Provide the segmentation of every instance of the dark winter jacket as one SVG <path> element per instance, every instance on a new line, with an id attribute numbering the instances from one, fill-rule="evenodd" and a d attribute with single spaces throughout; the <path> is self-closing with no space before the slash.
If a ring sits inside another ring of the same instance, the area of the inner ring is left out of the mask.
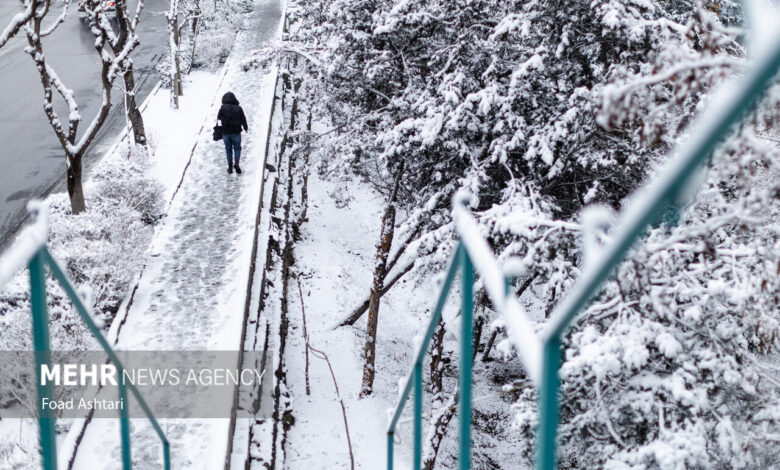
<path id="1" fill-rule="evenodd" d="M 217 119 L 220 121 L 223 128 L 223 134 L 236 134 L 241 133 L 241 129 L 248 130 L 247 120 L 242 109 L 239 105 L 239 102 L 232 92 L 226 92 L 222 99 L 222 105 L 218 113 Z"/>

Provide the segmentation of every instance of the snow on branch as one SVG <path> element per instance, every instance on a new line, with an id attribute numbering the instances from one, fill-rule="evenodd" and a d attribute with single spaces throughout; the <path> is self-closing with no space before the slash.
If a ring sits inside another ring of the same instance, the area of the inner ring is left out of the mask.
<path id="1" fill-rule="evenodd" d="M 689 191 L 688 187 L 702 160 L 712 152 L 724 134 L 731 129 L 733 124 L 757 99 L 756 93 L 767 86 L 768 77 L 775 76 L 780 58 L 780 34 L 775 36 L 774 47 L 768 49 L 756 59 L 756 64 L 747 75 L 723 84 L 706 111 L 701 114 L 687 141 L 672 153 L 674 155 L 659 172 L 659 176 L 644 188 L 636 192 L 623 210 L 613 239 L 604 249 L 598 260 L 586 268 L 580 280 L 558 307 L 544 331 L 544 337 L 548 338 L 562 334 L 570 321 L 607 276 L 613 267 L 630 247 L 637 234 L 645 228 L 668 203 L 680 203 L 679 199 Z"/>
<path id="2" fill-rule="evenodd" d="M 720 56 L 692 62 L 683 63 L 656 74 L 637 79 L 627 84 L 619 85 L 611 85 L 605 88 L 604 94 L 605 98 L 603 105 L 605 114 L 610 105 L 619 98 L 627 95 L 637 89 L 668 81 L 675 77 L 687 72 L 703 69 L 709 69 L 726 67 L 737 68 L 743 68 L 748 65 L 745 60 L 729 56 Z M 604 124 L 606 127 L 606 120 Z"/>
<path id="3" fill-rule="evenodd" d="M 43 18 L 36 15 L 25 27 L 29 48 L 29 52 L 39 72 L 44 90 L 44 109 L 51 126 L 68 155 L 81 155 L 94 138 L 105 119 L 111 106 L 110 93 L 114 80 L 123 72 L 131 53 L 140 42 L 135 32 L 125 41 L 120 50 L 114 51 L 111 47 L 117 47 L 120 41 L 114 33 L 102 7 L 88 4 L 86 8 L 90 24 L 90 30 L 95 37 L 95 47 L 101 60 L 102 105 L 81 137 L 77 141 L 79 125 L 82 119 L 73 91 L 64 84 L 53 67 L 47 62 L 41 38 L 45 34 L 37 34 L 36 31 L 40 31 Z M 68 125 L 66 130 L 54 107 L 52 88 L 62 97 L 68 108 Z M 67 5 L 73 0 L 67 0 L 62 14 L 47 31 L 51 32 L 63 19 L 67 11 Z M 71 164 L 69 156 L 66 163 Z"/>
<path id="4" fill-rule="evenodd" d="M 542 348 L 539 339 L 536 335 L 533 324 L 526 313 L 513 296 L 506 294 L 504 275 L 496 259 L 487 243 L 482 236 L 478 224 L 466 207 L 469 195 L 462 193 L 456 195 L 453 205 L 453 217 L 456 230 L 474 266 L 477 273 L 481 276 L 485 290 L 496 309 L 503 319 L 511 344 L 517 349 L 519 357 L 534 384 L 540 384 Z"/>
<path id="5" fill-rule="evenodd" d="M 133 19 L 129 23 L 130 30 L 133 32 L 135 31 L 140 20 L 140 16 L 142 11 L 144 7 L 144 0 L 139 0 L 137 4 L 136 10 Z"/>
<path id="6" fill-rule="evenodd" d="M 297 55 L 303 58 L 312 66 L 322 72 L 327 72 L 326 68 L 317 56 L 321 51 L 319 48 L 309 47 L 299 43 L 287 41 L 282 41 L 274 44 L 252 51 L 249 59 L 244 60 L 242 67 L 245 70 L 261 67 L 265 68 L 272 62 L 291 55 Z"/>
<path id="7" fill-rule="evenodd" d="M 25 10 L 16 14 L 11 20 L 0 35 L 0 47 L 4 46 L 8 41 L 11 38 L 34 16 L 38 4 L 38 0 L 26 0 L 25 4 L 26 6 Z"/>
<path id="8" fill-rule="evenodd" d="M 44 37 L 49 35 L 53 33 L 59 25 L 63 23 L 66 19 L 69 7 L 73 0 L 64 0 L 63 8 L 61 13 L 48 28 L 45 28 L 41 31 L 40 36 Z"/>

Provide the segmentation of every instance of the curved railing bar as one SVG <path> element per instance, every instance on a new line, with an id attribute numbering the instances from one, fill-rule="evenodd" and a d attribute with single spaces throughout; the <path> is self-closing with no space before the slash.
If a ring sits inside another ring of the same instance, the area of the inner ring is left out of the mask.
<path id="1" fill-rule="evenodd" d="M 0 290 L 2 290 L 7 283 L 10 282 L 19 271 L 26 267 L 29 260 L 33 258 L 40 248 L 47 243 L 47 235 L 49 222 L 48 211 L 44 204 L 39 201 L 30 201 L 27 205 L 28 212 L 33 215 L 33 223 L 24 228 L 10 249 L 0 257 Z"/>
<path id="2" fill-rule="evenodd" d="M 91 309 L 85 305 L 63 267 L 47 248 L 49 217 L 47 207 L 42 202 L 32 201 L 28 204 L 28 209 L 33 217 L 33 223 L 24 228 L 12 248 L 0 258 L 0 290 L 19 272 L 27 265 L 30 276 L 33 341 L 37 368 L 37 393 L 39 398 L 51 396 L 53 391 L 50 383 L 43 383 L 40 378 L 40 369 L 42 364 L 50 364 L 51 358 L 47 309 L 45 267 L 47 266 L 67 295 L 81 318 L 116 367 L 120 378 L 124 376 L 124 366 L 95 323 Z M 165 470 L 170 470 L 170 445 L 162 429 L 145 400 L 132 383 L 126 384 L 124 380 L 119 380 L 118 384 L 120 398 L 127 406 L 122 407 L 120 413 L 122 456 L 123 469 L 128 470 L 132 467 L 129 418 L 127 395 L 128 388 L 142 409 L 162 443 L 163 462 Z M 44 408 L 39 415 L 40 440 L 42 464 L 46 470 L 56 470 L 57 464 L 54 428 L 55 415 L 49 410 Z"/>
<path id="3" fill-rule="evenodd" d="M 80 316 L 100 345 L 117 368 L 117 375 L 122 378 L 125 368 L 116 353 L 111 347 L 94 322 L 91 309 L 83 304 L 74 286 L 58 261 L 44 245 L 41 252 L 53 275 L 59 282 L 66 293 L 72 300 L 73 304 Z M 118 380 L 120 392 L 126 400 L 126 389 L 130 390 L 145 414 L 151 423 L 163 446 L 163 459 L 166 470 L 170 470 L 170 445 L 161 427 L 144 399 L 133 383 L 127 383 L 123 380 Z M 127 416 L 122 416 L 122 427 L 127 426 Z M 123 413 L 127 413 L 128 404 L 122 409 Z M 123 433 L 129 432 L 129 426 Z"/>
<path id="4" fill-rule="evenodd" d="M 456 231 L 467 252 L 476 272 L 480 275 L 485 290 L 499 316 L 503 319 L 508 338 L 513 347 L 517 349 L 518 355 L 526 370 L 527 374 L 534 384 L 538 386 L 540 382 L 542 347 L 538 337 L 535 333 L 533 324 L 526 313 L 513 295 L 507 295 L 505 275 L 485 239 L 481 236 L 477 222 L 467 208 L 470 195 L 461 193 L 455 197 L 453 205 L 453 217 Z"/>

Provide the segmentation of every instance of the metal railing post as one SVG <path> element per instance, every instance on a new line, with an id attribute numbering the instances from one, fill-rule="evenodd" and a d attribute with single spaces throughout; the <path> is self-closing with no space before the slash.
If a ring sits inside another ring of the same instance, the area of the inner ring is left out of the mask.
<path id="1" fill-rule="evenodd" d="M 387 432 L 387 470 L 393 470 L 393 460 L 394 432 Z"/>
<path id="2" fill-rule="evenodd" d="M 402 388 L 400 396 L 387 429 L 387 470 L 393 470 L 394 434 L 411 391 L 415 392 L 414 415 L 413 419 L 415 428 L 415 461 L 421 461 L 422 449 L 422 368 L 427 350 L 436 328 L 440 321 L 447 298 L 461 264 L 462 256 L 466 251 L 459 242 L 447 264 L 446 275 L 444 280 L 432 314 L 427 325 L 425 334 L 414 355 L 413 367 Z"/>
<path id="3" fill-rule="evenodd" d="M 414 431 L 414 470 L 421 470 L 422 452 L 422 396 L 423 392 L 422 379 L 422 362 L 417 362 L 414 368 L 414 405 L 413 409 Z"/>
<path id="4" fill-rule="evenodd" d="M 43 381 L 42 366 L 50 364 L 51 360 L 45 278 L 45 266 L 43 257 L 40 250 L 28 261 L 31 291 L 32 330 L 35 353 L 38 403 L 40 442 L 42 465 L 45 470 L 57 470 L 55 431 L 55 417 L 52 409 L 43 405 L 43 398 L 53 399 L 53 389 L 50 383 Z"/>
<path id="5" fill-rule="evenodd" d="M 168 440 L 167 439 L 163 441 L 163 449 L 164 469 L 167 470 L 171 470 L 170 455 L 170 445 Z"/>
<path id="6" fill-rule="evenodd" d="M 126 387 L 124 381 L 124 368 L 118 368 L 119 380 L 119 394 L 120 402 L 122 405 L 120 409 L 120 426 L 122 451 L 123 467 L 126 470 L 131 470 L 132 466 L 129 421 L 129 405 Z"/>
<path id="7" fill-rule="evenodd" d="M 556 459 L 558 412 L 558 374 L 560 358 L 560 338 L 554 335 L 544 344 L 541 383 L 539 394 L 539 408 L 540 420 L 537 435 L 538 445 L 538 470 L 554 470 L 556 466 Z"/>
<path id="8" fill-rule="evenodd" d="M 459 381 L 461 395 L 459 403 L 459 470 L 469 470 L 471 461 L 471 396 L 472 374 L 473 300 L 474 268 L 466 249 L 461 247 L 460 257 L 461 261 L 462 289 L 461 322 L 460 374 Z"/>

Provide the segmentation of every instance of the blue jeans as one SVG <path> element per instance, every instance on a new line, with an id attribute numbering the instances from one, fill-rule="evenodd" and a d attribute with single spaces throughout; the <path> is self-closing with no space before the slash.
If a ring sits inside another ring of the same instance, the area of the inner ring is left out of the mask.
<path id="1" fill-rule="evenodd" d="M 225 146 L 228 165 L 232 166 L 234 162 L 238 166 L 241 153 L 241 136 L 240 132 L 235 134 L 223 134 L 223 141 Z"/>

